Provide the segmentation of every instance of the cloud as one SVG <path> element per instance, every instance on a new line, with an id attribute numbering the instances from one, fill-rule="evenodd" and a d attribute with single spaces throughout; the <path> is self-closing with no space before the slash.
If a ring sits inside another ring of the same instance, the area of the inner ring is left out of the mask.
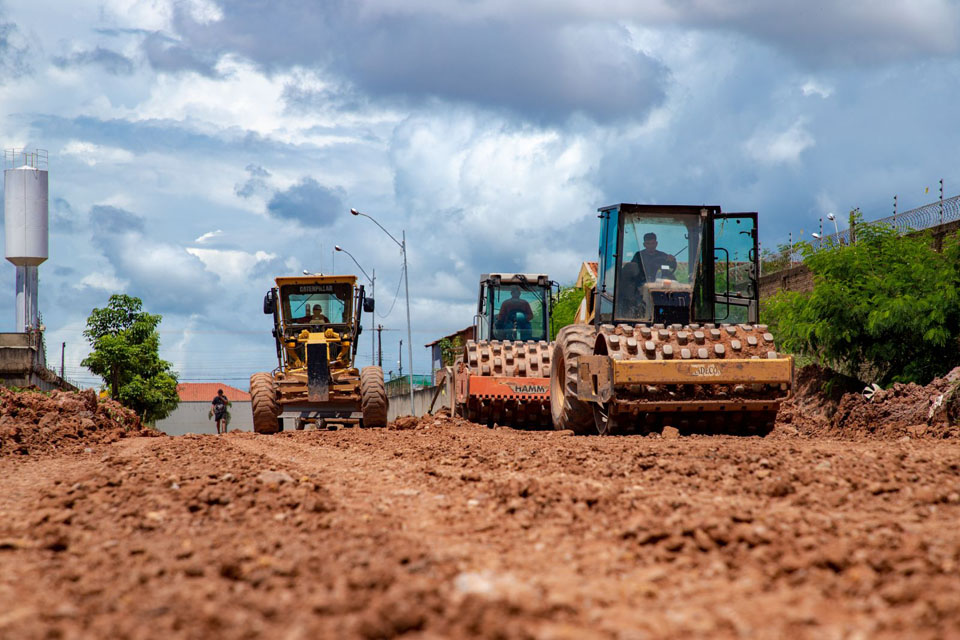
<path id="1" fill-rule="evenodd" d="M 816 95 L 825 99 L 833 95 L 834 90 L 833 88 L 814 79 L 808 79 L 801 87 L 801 91 L 805 97 L 806 96 Z"/>
<path id="2" fill-rule="evenodd" d="M 235 185 L 234 190 L 235 194 L 242 198 L 249 198 L 258 193 L 268 192 L 269 188 L 266 182 L 265 178 L 270 177 L 270 173 L 258 165 L 252 164 L 248 164 L 245 169 L 250 176 L 244 183 Z"/>
<path id="3" fill-rule="evenodd" d="M 78 215 L 77 215 L 68 201 L 61 197 L 55 197 L 49 200 L 49 211 L 50 215 L 49 228 L 50 233 L 55 234 L 72 234 L 76 232 L 78 227 L 77 222 Z"/>
<path id="4" fill-rule="evenodd" d="M 142 233 L 146 230 L 143 218 L 123 209 L 114 206 L 96 205 L 91 210 L 90 217 L 96 234 L 106 234 L 111 235 L 135 232 Z"/>
<path id="5" fill-rule="evenodd" d="M 299 66 L 323 68 L 368 96 L 424 104 L 434 99 L 471 103 L 489 108 L 510 110 L 528 119 L 557 122 L 579 112 L 597 120 L 642 119 L 664 96 L 667 72 L 661 63 L 632 47 L 627 31 L 612 21 L 605 24 L 536 18 L 527 20 L 487 19 L 467 22 L 428 12 L 385 16 L 344 1 L 324 3 L 320 12 L 315 4 L 303 1 L 266 5 L 237 2 L 225 3 L 221 21 L 203 26 L 183 20 L 178 28 L 193 50 L 235 52 L 270 69 L 287 69 Z"/>
<path id="6" fill-rule="evenodd" d="M 164 34 L 155 32 L 146 35 L 142 44 L 142 48 L 147 60 L 154 69 L 161 72 L 175 72 L 192 71 L 208 77 L 217 76 L 216 65 L 217 61 L 215 54 L 199 55 L 195 51 Z"/>
<path id="7" fill-rule="evenodd" d="M 54 64 L 61 68 L 88 65 L 98 65 L 112 75 L 130 75 L 135 71 L 135 65 L 133 60 L 117 52 L 99 46 L 94 49 L 75 52 L 67 56 L 58 56 L 53 58 Z"/>
<path id="8" fill-rule="evenodd" d="M 61 154 L 65 156 L 74 156 L 84 163 L 91 167 L 100 164 L 126 164 L 133 160 L 135 155 L 125 149 L 115 147 L 103 146 L 91 142 L 76 140 L 70 140 L 61 150 Z"/>
<path id="9" fill-rule="evenodd" d="M 222 229 L 218 229 L 213 231 L 207 232 L 196 238 L 194 242 L 198 244 L 202 244 L 223 234 Z"/>
<path id="10" fill-rule="evenodd" d="M 308 227 L 323 227 L 331 225 L 345 209 L 342 200 L 342 190 L 326 188 L 310 177 L 304 177 L 296 184 L 285 190 L 275 192 L 267 205 L 268 212 L 278 218 L 296 221 Z"/>
<path id="11" fill-rule="evenodd" d="M 28 45 L 15 23 L 0 21 L 0 84 L 19 77 L 27 73 L 31 69 L 28 60 Z"/>
<path id="12" fill-rule="evenodd" d="M 276 254 L 260 251 L 252 253 L 238 250 L 228 250 L 187 248 L 186 251 L 200 259 L 208 270 L 218 275 L 221 281 L 227 283 L 232 282 L 237 283 L 246 281 L 249 277 L 252 270 L 260 263 L 265 262 L 273 264 L 277 257 Z"/>
<path id="13" fill-rule="evenodd" d="M 145 219 L 133 213 L 113 206 L 93 206 L 90 216 L 94 232 L 93 242 L 113 268 L 115 281 L 109 279 L 110 274 L 102 275 L 90 283 L 112 284 L 122 282 L 128 293 L 142 298 L 152 311 L 183 313 L 203 312 L 215 299 L 217 276 L 207 270 L 203 262 L 182 247 L 170 243 L 153 240 L 146 232 Z"/>
<path id="14" fill-rule="evenodd" d="M 759 132 L 745 143 L 745 148 L 748 154 L 761 163 L 769 165 L 796 163 L 805 150 L 815 145 L 816 141 L 810 133 L 805 129 L 805 121 L 801 118 L 792 124 L 788 129 L 777 132 Z"/>

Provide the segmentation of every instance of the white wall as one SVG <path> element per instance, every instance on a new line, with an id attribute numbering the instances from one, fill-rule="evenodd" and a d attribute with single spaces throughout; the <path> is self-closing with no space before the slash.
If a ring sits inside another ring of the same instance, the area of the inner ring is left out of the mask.
<path id="1" fill-rule="evenodd" d="M 169 435 L 182 435 L 186 433 L 211 434 L 216 434 L 215 422 L 207 416 L 211 406 L 209 402 L 181 402 L 171 415 L 155 424 L 157 429 Z M 242 402 L 238 401 L 232 403 L 229 409 L 231 417 L 229 431 L 237 430 L 252 431 L 252 411 L 250 402 Z"/>

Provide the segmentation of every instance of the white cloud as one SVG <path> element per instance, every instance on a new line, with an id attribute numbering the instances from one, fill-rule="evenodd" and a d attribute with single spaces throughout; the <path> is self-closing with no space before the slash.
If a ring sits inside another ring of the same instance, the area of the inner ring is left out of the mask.
<path id="1" fill-rule="evenodd" d="M 134 154 L 124 149 L 98 145 L 91 142 L 71 140 L 61 149 L 61 154 L 67 156 L 73 156 L 89 166 L 94 166 L 98 164 L 125 164 L 130 162 L 135 158 Z"/>
<path id="2" fill-rule="evenodd" d="M 760 163 L 770 165 L 797 163 L 803 151 L 815 145 L 815 140 L 805 127 L 805 119 L 799 118 L 787 130 L 776 132 L 758 132 L 745 143 L 745 149 L 748 154 Z"/>
<path id="3" fill-rule="evenodd" d="M 109 292 L 118 292 L 122 291 L 128 286 L 128 282 L 118 278 L 114 275 L 101 272 L 92 272 L 83 277 L 78 284 L 74 285 L 76 288 L 87 287 L 103 290 Z"/>
<path id="4" fill-rule="evenodd" d="M 258 263 L 271 260 L 277 258 L 275 254 L 259 251 L 252 253 L 236 250 L 226 250 L 187 248 L 186 251 L 200 260 L 208 271 L 214 273 L 224 281 L 234 282 L 243 281 L 249 277 L 250 270 Z"/>
<path id="5" fill-rule="evenodd" d="M 216 230 L 205 233 L 194 240 L 195 243 L 200 244 L 204 243 L 214 238 L 223 234 L 223 232 L 220 228 Z"/>
<path id="6" fill-rule="evenodd" d="M 801 92 L 806 96 L 816 95 L 825 99 L 833 95 L 834 89 L 826 84 L 822 83 L 815 79 L 808 79 L 801 87 Z"/>

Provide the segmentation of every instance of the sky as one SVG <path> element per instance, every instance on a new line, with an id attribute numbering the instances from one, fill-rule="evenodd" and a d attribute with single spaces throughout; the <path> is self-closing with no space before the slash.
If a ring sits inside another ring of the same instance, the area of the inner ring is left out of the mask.
<path id="1" fill-rule="evenodd" d="M 342 246 L 373 276 L 387 372 L 398 372 L 399 341 L 407 336 L 400 248 L 372 222 L 349 214 L 350 207 L 368 213 L 396 237 L 407 236 L 415 373 L 429 373 L 427 342 L 472 324 L 481 272 L 544 272 L 563 284 L 574 281 L 582 261 L 597 258 L 598 207 L 619 202 L 720 205 L 725 211 L 759 211 L 761 244 L 769 247 L 816 232 L 820 217 L 860 207 L 868 220 L 890 215 L 895 194 L 901 211 L 934 201 L 941 178 L 948 198 L 960 192 L 960 3 L 956 0 L 782 0 L 323 0 L 95 0 L 0 2 L 0 146 L 49 150 L 50 257 L 40 268 L 40 300 L 50 363 L 58 369 L 63 342 L 66 377 L 88 387 L 100 382 L 79 364 L 89 349 L 82 335 L 87 315 L 116 292 L 139 296 L 148 312 L 161 314 L 161 353 L 185 381 L 219 381 L 246 389 L 250 373 L 276 367 L 270 317 L 262 315 L 262 299 L 274 277 L 310 271 L 358 273 Z M 0 269 L 0 331 L 15 331 L 15 268 L 5 261 Z M 371 363 L 370 317 L 360 341 L 359 365 Z M 403 371 L 411 371 L 404 344 Z"/>

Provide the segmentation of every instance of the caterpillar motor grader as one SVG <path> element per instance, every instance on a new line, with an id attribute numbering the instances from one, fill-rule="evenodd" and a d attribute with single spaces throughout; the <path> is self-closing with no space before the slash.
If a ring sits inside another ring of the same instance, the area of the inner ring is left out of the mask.
<path id="1" fill-rule="evenodd" d="M 258 433 L 270 434 L 282 430 L 284 418 L 292 418 L 296 429 L 303 429 L 306 425 L 349 424 L 371 427 L 386 426 L 388 406 L 381 367 L 371 366 L 358 370 L 354 365 L 358 337 L 362 330 L 360 322 L 361 311 L 373 312 L 374 300 L 365 297 L 363 285 L 357 285 L 355 276 L 331 276 L 315 275 L 301 277 L 277 277 L 275 286 L 268 291 L 263 302 L 263 312 L 273 317 L 278 366 L 272 373 L 255 373 L 250 380 L 250 388 L 254 430 Z"/>
<path id="2" fill-rule="evenodd" d="M 599 209 L 601 221 L 597 281 L 587 293 L 584 321 L 563 328 L 556 337 L 551 378 L 551 411 L 554 428 L 574 430 L 577 434 L 655 431 L 669 425 L 686 432 L 751 434 L 769 432 L 781 402 L 793 392 L 793 357 L 778 354 L 767 326 L 759 324 L 757 213 L 722 213 L 719 206 L 691 206 L 620 204 Z"/>
<path id="3" fill-rule="evenodd" d="M 477 313 L 474 319 L 474 340 L 468 340 L 455 365 L 455 413 L 477 423 L 517 426 L 546 426 L 550 424 L 549 403 L 549 383 L 552 346 L 550 342 L 551 288 L 554 284 L 546 274 L 493 273 L 481 275 Z"/>

